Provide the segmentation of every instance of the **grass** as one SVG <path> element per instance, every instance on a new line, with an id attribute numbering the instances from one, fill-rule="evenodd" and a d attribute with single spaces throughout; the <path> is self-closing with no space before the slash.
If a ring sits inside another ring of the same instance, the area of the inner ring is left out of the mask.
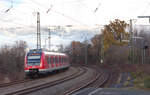
<path id="1" fill-rule="evenodd" d="M 126 81 L 123 85 L 126 87 L 129 86 L 131 78 L 128 76 Z"/>
<path id="2" fill-rule="evenodd" d="M 142 77 L 144 72 L 140 70 L 139 70 L 135 72 L 131 72 L 132 77 L 135 79 L 138 77 Z"/>
<path id="3" fill-rule="evenodd" d="M 150 77 L 149 76 L 145 78 L 144 79 L 144 87 L 149 88 L 150 88 Z"/>
<path id="4" fill-rule="evenodd" d="M 135 72 L 131 72 L 131 75 L 134 79 L 133 84 L 134 82 L 134 87 L 136 88 L 145 89 L 150 88 L 150 79 L 149 75 L 145 73 L 141 70 L 139 70 Z"/>

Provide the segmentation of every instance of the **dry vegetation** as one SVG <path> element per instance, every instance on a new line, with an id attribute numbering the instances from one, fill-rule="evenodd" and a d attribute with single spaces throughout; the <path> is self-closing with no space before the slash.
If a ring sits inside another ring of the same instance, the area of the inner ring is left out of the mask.
<path id="1" fill-rule="evenodd" d="M 10 46 L 6 45 L 1 47 L 0 52 L 0 77 L 1 81 L 6 81 L 10 80 L 10 81 L 24 78 L 24 63 L 25 49 L 27 46 L 25 42 L 23 41 L 18 41 L 20 42 L 16 42 L 13 46 Z"/>
<path id="2" fill-rule="evenodd" d="M 131 70 L 130 69 L 131 74 L 134 79 L 134 88 L 136 88 L 149 89 L 150 87 L 150 64 L 145 64 L 141 65 L 143 64 L 139 64 L 137 65 L 131 66 L 135 68 Z"/>

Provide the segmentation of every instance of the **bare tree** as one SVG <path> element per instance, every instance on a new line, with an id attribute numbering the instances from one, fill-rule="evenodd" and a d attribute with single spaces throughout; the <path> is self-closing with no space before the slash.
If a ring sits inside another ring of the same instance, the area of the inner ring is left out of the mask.
<path id="1" fill-rule="evenodd" d="M 24 74 L 24 64 L 25 50 L 27 46 L 26 42 L 22 41 L 18 41 L 12 46 L 5 45 L 1 47 L 0 52 L 0 66 L 1 68 L 0 73 L 3 74 L 3 75 L 8 77 L 13 80 L 13 79 L 17 79 L 22 77 Z"/>

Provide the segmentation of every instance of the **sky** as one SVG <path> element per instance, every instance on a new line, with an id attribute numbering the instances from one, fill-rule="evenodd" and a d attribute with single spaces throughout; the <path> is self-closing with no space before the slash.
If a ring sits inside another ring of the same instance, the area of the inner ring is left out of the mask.
<path id="1" fill-rule="evenodd" d="M 128 24 L 130 19 L 135 19 L 133 22 L 134 25 L 149 25 L 149 20 L 147 19 L 141 18 L 137 18 L 137 16 L 145 16 L 150 15 L 150 1 L 148 0 L 0 0 L 0 47 L 4 44 L 12 44 L 16 41 L 19 40 L 23 40 L 28 42 L 29 48 L 35 48 L 36 46 L 36 13 L 40 11 L 40 20 L 42 39 L 42 46 L 44 46 L 45 45 L 45 41 L 46 39 L 46 46 L 48 43 L 47 39 L 48 37 L 48 28 L 52 28 L 51 43 L 52 44 L 57 45 L 62 44 L 66 45 L 73 40 L 84 41 L 82 40 L 89 39 L 100 32 L 100 30 L 98 25 L 102 25 L 109 24 L 109 21 L 113 21 L 114 19 L 118 19 L 125 20 Z M 51 26 L 61 26 L 61 28 L 54 31 L 53 27 Z M 65 27 L 68 25 L 72 25 L 72 27 Z"/>

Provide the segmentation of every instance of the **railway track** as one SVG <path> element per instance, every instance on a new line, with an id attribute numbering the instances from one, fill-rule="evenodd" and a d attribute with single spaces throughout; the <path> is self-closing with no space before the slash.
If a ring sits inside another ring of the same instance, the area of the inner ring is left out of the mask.
<path id="1" fill-rule="evenodd" d="M 26 80 L 19 80 L 11 82 L 0 84 L 0 88 L 9 86 L 17 84 L 23 83 L 31 81 L 33 81 L 33 79 L 28 79 Z"/>
<path id="2" fill-rule="evenodd" d="M 36 86 L 30 87 L 23 89 L 12 92 L 5 94 L 6 95 L 22 95 L 37 91 L 42 89 L 50 87 L 64 82 L 75 78 L 80 76 L 84 74 L 85 72 L 86 74 L 87 69 L 83 68 L 80 68 L 78 71 L 70 76 L 64 78 L 51 82 L 47 82 L 43 84 Z"/>
<path id="3" fill-rule="evenodd" d="M 17 80 L 12 82 L 4 83 L 0 84 L 0 88 L 7 87 L 13 85 L 19 84 L 32 81 L 39 80 L 45 78 L 52 77 L 50 76 L 42 76 L 44 77 L 39 77 L 35 79 L 31 78 L 26 79 L 22 80 Z M 65 71 L 66 71 L 66 70 L 65 69 Z M 52 73 L 52 75 L 53 75 L 53 74 Z"/>
<path id="4" fill-rule="evenodd" d="M 0 84 L 0 88 L 7 87 L 13 85 L 19 84 L 32 81 L 39 80 L 43 78 L 43 77 L 40 77 L 36 79 L 30 78 L 31 79 L 18 80 L 12 82 L 4 83 Z M 47 76 L 48 77 L 44 77 L 45 78 L 49 77 Z"/>
<path id="5" fill-rule="evenodd" d="M 70 80 L 80 76 L 87 72 L 87 69 L 85 68 L 80 68 L 78 71 L 78 72 L 72 74 L 68 77 L 65 77 L 55 81 L 50 82 L 46 82 L 38 85 L 36 86 L 31 86 L 21 89 L 17 89 L 14 91 L 9 92 L 6 94 L 4 95 L 20 95 L 29 94 L 33 92 L 33 93 L 37 91 L 42 90 L 42 89 L 52 87 L 56 85 L 60 84 L 64 82 L 66 82 Z M 87 81 L 87 80 L 89 81 L 85 83 L 85 82 L 80 84 L 76 87 L 72 89 L 72 88 L 67 91 L 64 92 L 60 95 L 70 95 L 78 91 L 87 87 L 94 87 L 96 88 L 101 87 L 106 83 L 109 78 L 109 75 L 99 70 L 99 68 L 93 68 L 93 70 L 97 71 L 95 72 L 93 77 L 90 79 L 85 80 Z M 7 84 L 4 85 L 9 86 L 10 84 L 7 85 Z"/>
<path id="6" fill-rule="evenodd" d="M 102 72 L 100 73 L 96 73 L 98 74 L 94 77 L 92 78 L 94 79 L 92 79 L 88 82 L 85 84 L 79 86 L 71 90 L 66 91 L 62 94 L 65 95 L 70 95 L 78 91 L 87 87 L 95 87 L 96 88 L 101 87 L 108 81 L 109 77 L 109 75 L 101 71 Z M 100 72 L 100 70 L 97 69 L 97 72 Z"/>

